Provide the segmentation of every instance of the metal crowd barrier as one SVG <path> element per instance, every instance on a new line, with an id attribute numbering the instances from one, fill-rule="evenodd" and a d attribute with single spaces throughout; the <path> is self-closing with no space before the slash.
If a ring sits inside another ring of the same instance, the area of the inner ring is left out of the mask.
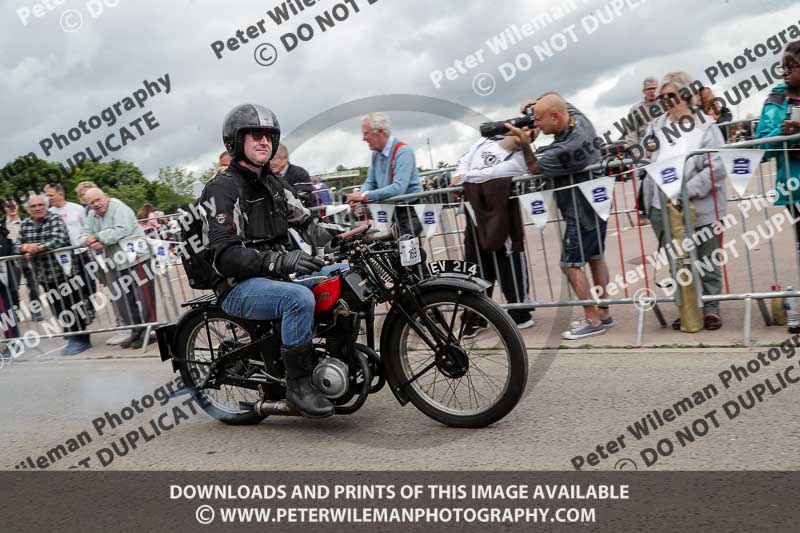
<path id="1" fill-rule="evenodd" d="M 717 124 L 723 133 L 727 143 L 740 142 L 753 139 L 759 123 L 759 118 L 753 118 L 749 119 L 744 119 L 721 123 Z"/>
<path id="2" fill-rule="evenodd" d="M 116 269 L 104 254 L 97 255 L 85 247 L 71 246 L 37 254 L 30 260 L 23 255 L 0 257 L 0 328 L 6 337 L 0 341 L 3 345 L 38 344 L 38 340 L 79 335 L 126 331 L 137 332 L 144 330 L 141 348 L 142 352 L 146 351 L 151 331 L 154 327 L 177 320 L 180 304 L 193 296 L 173 244 L 167 239 L 159 239 L 158 246 L 152 246 L 150 258 L 137 260 L 130 268 Z M 27 292 L 27 299 L 22 298 Z"/>
<path id="3" fill-rule="evenodd" d="M 577 299 L 569 283 L 564 280 L 569 295 L 568 299 L 557 299 L 554 287 L 560 265 L 554 263 L 563 250 L 553 250 L 552 239 L 562 243 L 565 221 L 559 214 L 548 221 L 544 229 L 531 230 L 532 222 L 525 223 L 526 232 L 523 273 L 517 263 L 510 261 L 507 283 L 514 287 L 502 287 L 502 279 L 496 282 L 506 297 L 500 301 L 508 311 L 570 306 L 639 304 L 638 309 L 635 345 L 643 345 L 645 316 L 652 309 L 662 326 L 667 326 L 658 304 L 679 302 L 677 295 L 634 296 L 641 289 L 654 292 L 658 288 L 648 266 L 648 257 L 658 253 L 658 246 L 640 219 L 637 195 L 637 189 L 641 184 L 638 179 L 619 179 L 613 189 L 613 207 L 610 212 L 605 246 L 600 248 L 601 262 L 608 267 L 610 281 L 635 269 L 627 266 L 626 255 L 644 266 L 637 280 L 620 284 L 624 297 L 595 299 Z M 404 209 L 409 217 L 415 203 L 439 203 L 442 209 L 437 232 L 424 240 L 428 261 L 439 259 L 464 259 L 468 239 L 472 240 L 472 249 L 479 248 L 474 232 L 469 232 L 469 215 L 460 216 L 462 187 L 456 186 L 393 197 L 379 203 L 395 205 L 395 213 Z M 745 247 L 741 254 L 745 260 L 745 280 L 736 292 L 731 289 L 728 264 L 723 265 L 724 289 L 721 294 L 704 296 L 698 291 L 698 305 L 714 301 L 745 301 L 742 343 L 749 346 L 751 339 L 752 302 L 758 303 L 765 325 L 772 322 L 763 300 L 800 296 L 800 291 L 778 290 L 757 286 L 754 265 L 770 264 L 772 286 L 786 285 L 785 274 L 779 275 L 775 238 L 786 241 L 786 231 L 764 240 L 768 255 L 760 248 L 755 250 Z M 770 212 L 775 210 L 767 195 L 767 190 L 774 186 L 774 162 L 767 160 L 757 165 L 756 180 L 759 193 L 732 197 L 727 202 L 733 206 L 743 202 L 763 203 L 756 215 L 762 225 L 770 221 Z M 715 151 L 758 147 L 765 144 L 782 143 L 784 152 L 788 155 L 789 143 L 800 141 L 800 135 L 794 135 L 726 144 L 716 149 L 691 152 L 687 157 L 702 155 Z M 618 169 L 618 173 L 635 175 L 646 162 L 623 160 L 591 165 L 584 170 L 599 170 Z M 546 179 L 542 176 L 525 175 L 513 178 L 516 196 L 531 190 L 541 190 Z M 780 251 L 793 253 L 797 266 L 796 287 L 800 287 L 800 260 L 796 241 L 794 246 L 778 246 Z M 738 235 L 753 230 L 747 224 L 748 214 L 739 210 Z M 497 255 L 491 255 L 492 265 L 487 265 L 477 256 L 480 271 L 484 273 L 488 266 L 496 272 L 500 270 Z M 352 224 L 364 223 L 367 219 L 367 210 L 352 218 Z M 677 267 L 668 254 L 670 275 L 674 279 Z M 692 236 L 694 232 L 691 221 L 686 219 L 686 236 Z M 580 193 L 573 186 L 571 197 L 574 206 Z M 681 193 L 685 205 L 689 204 L 685 183 Z M 698 284 L 700 278 L 692 261 L 693 280 Z M 599 232 L 599 219 L 595 212 L 595 230 Z M 758 275 L 757 280 L 763 283 L 769 277 Z M 531 252 L 538 245 L 541 257 Z M 427 174 L 453 170 L 444 169 Z M 634 238 L 626 230 L 633 230 Z M 436 201 L 443 196 L 447 201 Z M 649 302 L 655 306 L 641 305 Z M 520 278 L 528 280 L 520 284 Z"/>

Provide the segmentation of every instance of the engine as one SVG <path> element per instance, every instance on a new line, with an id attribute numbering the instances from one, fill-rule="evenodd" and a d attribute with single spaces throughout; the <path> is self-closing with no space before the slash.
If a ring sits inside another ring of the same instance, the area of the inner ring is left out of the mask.
<path id="1" fill-rule="evenodd" d="M 324 357 L 316 366 L 312 374 L 312 382 L 317 389 L 325 396 L 330 399 L 339 399 L 347 393 L 349 386 L 349 369 L 347 364 L 339 359 L 331 357 Z"/>

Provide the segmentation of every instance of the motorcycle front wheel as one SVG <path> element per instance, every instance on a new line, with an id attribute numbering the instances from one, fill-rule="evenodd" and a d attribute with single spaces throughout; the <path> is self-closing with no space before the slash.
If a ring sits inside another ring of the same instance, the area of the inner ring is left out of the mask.
<path id="1" fill-rule="evenodd" d="M 421 307 L 430 320 L 425 320 L 420 312 L 406 305 L 414 326 L 405 318 L 398 316 L 390 322 L 382 347 L 381 359 L 393 377 L 393 386 L 399 386 L 417 408 L 432 419 L 452 427 L 475 428 L 485 427 L 502 419 L 514 408 L 523 395 L 527 381 L 528 367 L 527 352 L 522 336 L 511 318 L 499 305 L 484 295 L 459 293 L 455 290 L 441 290 L 421 295 Z M 430 341 L 437 335 L 448 340 L 443 346 Z"/>

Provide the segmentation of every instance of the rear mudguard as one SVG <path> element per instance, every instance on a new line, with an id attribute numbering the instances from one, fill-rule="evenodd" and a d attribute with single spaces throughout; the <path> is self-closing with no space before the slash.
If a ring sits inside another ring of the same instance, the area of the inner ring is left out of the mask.
<path id="1" fill-rule="evenodd" d="M 168 324 L 160 327 L 156 329 L 156 334 L 161 360 L 164 361 L 171 360 L 174 373 L 179 370 L 177 363 L 174 359 L 175 351 L 174 343 L 178 333 L 181 329 L 186 321 L 198 314 L 202 314 L 210 308 L 209 306 L 199 306 L 191 309 L 180 317 L 176 323 Z"/>
<path id="2" fill-rule="evenodd" d="M 477 294 L 482 294 L 491 284 L 482 279 L 454 273 L 448 273 L 434 276 L 425 279 L 417 285 L 420 295 L 440 290 L 454 290 L 462 293 Z M 387 341 L 388 333 L 398 320 L 404 320 L 403 315 L 397 309 L 398 305 L 408 303 L 409 295 L 400 295 L 398 299 L 388 312 L 381 329 L 380 349 L 382 359 L 387 353 Z M 401 405 L 407 404 L 409 400 L 407 396 L 400 386 L 402 378 L 386 370 L 386 379 L 390 389 Z M 384 370 L 388 366 L 384 364 Z"/>

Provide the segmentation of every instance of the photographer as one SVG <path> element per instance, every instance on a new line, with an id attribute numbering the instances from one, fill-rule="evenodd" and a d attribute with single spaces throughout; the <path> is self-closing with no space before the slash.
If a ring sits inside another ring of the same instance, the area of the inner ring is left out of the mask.
<path id="1" fill-rule="evenodd" d="M 520 106 L 523 113 L 532 106 L 534 119 L 532 132 L 528 127 L 521 128 L 506 123 L 507 129 L 520 140 L 523 154 L 530 173 L 543 175 L 551 180 L 554 187 L 560 189 L 555 192 L 556 202 L 566 223 L 562 248 L 561 265 L 578 299 L 591 300 L 589 286 L 582 268 L 588 260 L 594 282 L 601 290 L 599 297 L 605 298 L 605 288 L 608 282 L 608 271 L 603 256 L 607 223 L 598 217 L 583 195 L 571 185 L 600 177 L 601 173 L 583 171 L 587 166 L 600 161 L 601 156 L 594 127 L 582 113 L 556 93 L 547 93 L 537 100 L 527 100 Z M 614 325 L 606 306 L 586 305 L 584 309 L 584 319 L 571 323 L 570 328 L 562 334 L 565 339 L 573 340 L 601 334 Z M 531 145 L 540 132 L 554 135 L 553 143 L 543 149 L 537 158 Z"/>

